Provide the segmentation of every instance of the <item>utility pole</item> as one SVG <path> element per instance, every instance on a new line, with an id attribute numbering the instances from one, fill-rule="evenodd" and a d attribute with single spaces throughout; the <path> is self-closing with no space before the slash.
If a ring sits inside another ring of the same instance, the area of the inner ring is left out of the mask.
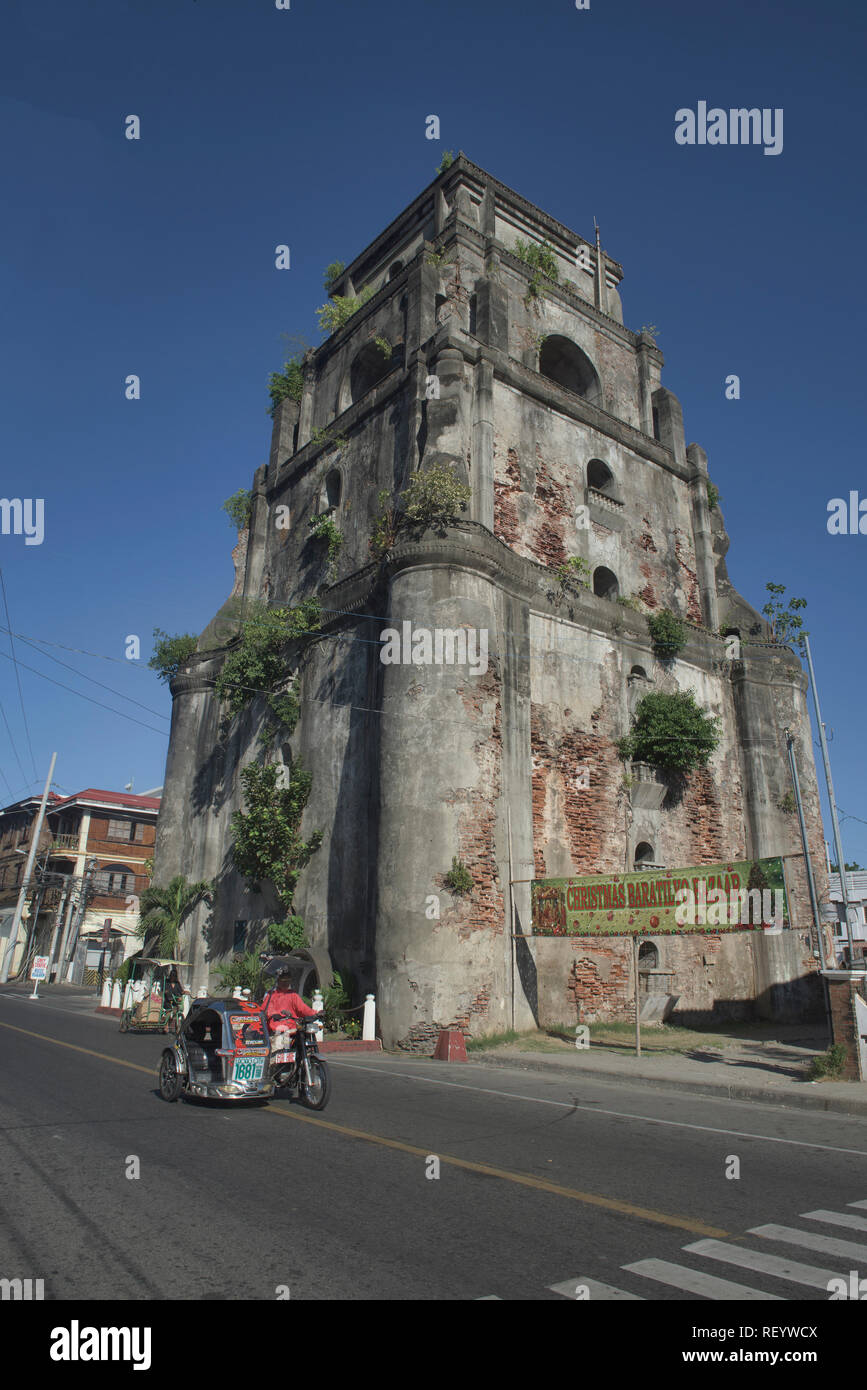
<path id="1" fill-rule="evenodd" d="M 850 906 L 846 878 L 845 859 L 843 853 L 836 807 L 824 724 L 822 719 L 808 637 L 805 633 L 801 638 L 806 654 L 823 758 L 826 783 L 839 870 L 846 923 L 846 931 L 850 964 L 854 961 Z"/>
<path id="2" fill-rule="evenodd" d="M 808 888 L 818 940 L 820 961 L 823 971 L 827 968 L 824 945 L 824 940 L 809 851 L 798 773 L 794 755 L 794 739 L 787 726 L 785 733 L 787 748 L 799 822 Z"/>
<path id="3" fill-rule="evenodd" d="M 0 973 L 0 983 L 7 983 L 12 959 L 17 943 L 23 909 L 30 883 L 33 866 L 44 819 L 47 802 L 57 756 L 56 751 L 52 756 L 48 775 L 46 780 L 34 829 L 32 836 L 23 879 L 16 906 L 10 931 L 9 943 Z"/>
<path id="4" fill-rule="evenodd" d="M 87 906 L 90 882 L 97 863 L 97 859 L 88 859 L 80 884 L 77 900 L 71 896 L 68 917 L 58 958 L 57 979 L 58 983 L 63 983 L 63 974 L 70 943 L 74 949 Z"/>
<path id="5" fill-rule="evenodd" d="M 56 914 L 55 923 L 48 952 L 49 958 L 49 967 L 47 975 L 47 983 L 51 984 L 55 952 L 63 920 L 64 911 L 70 891 L 72 875 L 64 875 L 62 892 Z"/>

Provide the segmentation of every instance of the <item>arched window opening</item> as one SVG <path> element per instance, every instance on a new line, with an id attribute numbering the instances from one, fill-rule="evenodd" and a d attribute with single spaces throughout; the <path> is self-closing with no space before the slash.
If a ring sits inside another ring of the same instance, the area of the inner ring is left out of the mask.
<path id="1" fill-rule="evenodd" d="M 639 970 L 659 970 L 659 954 L 658 949 L 654 943 L 650 942 L 643 942 L 639 948 Z"/>
<path id="2" fill-rule="evenodd" d="M 585 353 L 568 338 L 554 334 L 545 338 L 539 354 L 539 373 L 592 403 L 601 403 L 602 396 L 601 383 L 595 368 Z"/>
<path id="3" fill-rule="evenodd" d="M 353 361 L 350 373 L 350 388 L 351 400 L 353 404 L 375 387 L 389 372 L 394 364 L 393 360 L 385 355 L 375 342 L 369 342 L 362 348 Z"/>
<path id="4" fill-rule="evenodd" d="M 648 680 L 647 674 L 644 668 L 639 665 L 633 665 L 630 671 L 630 677 L 634 677 L 646 680 Z"/>
<path id="5" fill-rule="evenodd" d="M 336 509 L 340 504 L 342 488 L 342 478 L 339 470 L 335 468 L 330 471 L 326 477 L 323 495 L 325 509 L 330 510 Z"/>
<path id="6" fill-rule="evenodd" d="M 390 266 L 388 273 L 388 279 L 389 281 L 397 277 L 403 269 L 403 264 L 402 260 L 398 259 Z"/>
<path id="7" fill-rule="evenodd" d="M 611 497 L 615 497 L 614 484 L 614 476 L 609 466 L 597 457 L 589 461 L 587 468 L 587 482 L 590 489 L 604 494 Z"/>
<path id="8" fill-rule="evenodd" d="M 655 863 L 654 847 L 649 842 L 641 842 L 636 846 L 634 859 L 636 870 L 640 870 L 643 865 L 651 865 Z"/>
<path id="9" fill-rule="evenodd" d="M 619 592 L 618 580 L 612 571 L 604 567 L 599 567 L 594 571 L 593 580 L 593 591 L 595 595 L 612 601 L 617 599 Z"/>

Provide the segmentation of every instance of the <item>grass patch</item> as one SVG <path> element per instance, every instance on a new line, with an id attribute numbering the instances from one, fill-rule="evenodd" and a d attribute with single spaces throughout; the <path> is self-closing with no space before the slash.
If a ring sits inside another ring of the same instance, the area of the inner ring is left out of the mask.
<path id="1" fill-rule="evenodd" d="M 486 1050 L 518 1041 L 525 1035 L 510 1029 L 505 1031 L 474 1039 L 466 1040 L 466 1052 Z"/>
<path id="2" fill-rule="evenodd" d="M 827 1051 L 816 1056 L 811 1061 L 808 1076 L 809 1080 L 818 1080 L 822 1079 L 839 1080 L 846 1061 L 846 1049 L 843 1044 L 835 1043 Z"/>

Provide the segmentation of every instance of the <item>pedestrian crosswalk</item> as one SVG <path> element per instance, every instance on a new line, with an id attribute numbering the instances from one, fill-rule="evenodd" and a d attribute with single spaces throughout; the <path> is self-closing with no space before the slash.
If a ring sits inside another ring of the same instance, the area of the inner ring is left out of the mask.
<path id="1" fill-rule="evenodd" d="M 830 1298 L 830 1280 L 838 1281 L 858 1267 L 867 1273 L 867 1242 L 842 1238 L 842 1231 L 852 1236 L 867 1232 L 867 1217 L 857 1214 L 867 1210 L 867 1199 L 849 1202 L 845 1211 L 819 1209 L 801 1213 L 798 1220 L 814 1224 L 804 1228 L 773 1223 L 753 1227 L 736 1243 L 713 1239 L 702 1239 L 681 1247 L 692 1263 L 682 1264 L 660 1259 L 649 1258 L 621 1266 L 633 1288 L 623 1288 L 582 1275 L 548 1286 L 548 1292 L 575 1300 L 606 1301 L 662 1298 L 661 1287 L 678 1290 L 693 1298 L 720 1301 L 785 1301 L 810 1296 L 790 1289 L 791 1285 L 816 1291 L 816 1296 Z M 767 1242 L 822 1257 L 823 1265 L 767 1251 Z M 719 1265 L 740 1273 L 740 1279 L 720 1277 Z M 739 1281 L 745 1278 L 770 1282 L 771 1289 Z M 823 1225 L 837 1230 L 827 1234 L 816 1228 Z M 830 1259 L 840 1267 L 825 1267 Z"/>
<path id="2" fill-rule="evenodd" d="M 841 1233 L 854 1237 L 867 1233 L 866 1199 L 849 1202 L 845 1211 L 818 1209 L 801 1213 L 798 1220 L 814 1224 L 804 1228 L 773 1223 L 751 1227 L 737 1242 L 706 1238 L 681 1247 L 692 1263 L 682 1264 L 663 1259 L 648 1258 L 620 1266 L 634 1287 L 624 1288 L 582 1274 L 545 1287 L 549 1293 L 576 1301 L 641 1301 L 663 1298 L 662 1288 L 680 1291 L 691 1298 L 718 1301 L 787 1301 L 811 1296 L 803 1290 L 813 1290 L 816 1298 L 831 1298 L 831 1289 L 847 1279 L 851 1297 L 857 1297 L 856 1289 L 867 1290 L 867 1279 L 854 1272 L 863 1270 L 867 1277 L 867 1240 L 845 1239 Z M 768 1251 L 768 1243 L 810 1253 L 811 1261 Z M 727 1272 L 740 1272 L 740 1278 L 722 1278 L 719 1266 L 728 1266 Z M 745 1278 L 770 1282 L 771 1289 L 740 1281 Z M 502 1301 L 499 1294 L 486 1294 L 477 1301 Z M 823 1259 L 822 1265 L 811 1262 L 817 1255 Z M 820 1226 L 831 1227 L 829 1232 L 818 1230 Z M 840 1267 L 829 1267 L 832 1260 Z"/>

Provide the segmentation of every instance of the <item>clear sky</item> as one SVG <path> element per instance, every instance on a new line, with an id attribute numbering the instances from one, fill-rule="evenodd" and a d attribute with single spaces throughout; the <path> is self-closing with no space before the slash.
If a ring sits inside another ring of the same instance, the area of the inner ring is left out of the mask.
<path id="1" fill-rule="evenodd" d="M 867 490 L 861 432 L 864 404 L 864 0 L 728 0 L 596 0 L 580 12 L 571 0 L 291 0 L 290 10 L 252 0 L 5 0 L 1 20 L 4 213 L 2 219 L 2 495 L 44 500 L 44 542 L 0 534 L 0 558 L 19 668 L 24 715 L 5 630 L 0 640 L 0 803 L 40 788 L 55 748 L 57 789 L 153 787 L 163 782 L 171 697 L 146 666 L 154 629 L 200 632 L 231 590 L 233 532 L 220 506 L 268 456 L 267 377 L 284 359 L 284 333 L 320 342 L 314 311 L 323 301 L 322 270 L 332 260 L 350 261 L 432 178 L 444 149 L 463 150 L 472 160 L 589 239 L 597 217 L 605 249 L 624 266 L 623 311 L 629 327 L 657 324 L 666 385 L 682 399 L 688 439 L 706 448 L 731 537 L 730 576 L 758 609 L 769 580 L 804 598 L 831 751 L 846 857 L 867 865 L 867 817 L 859 690 L 867 688 L 863 590 L 867 535 L 828 535 L 828 500 Z M 698 106 L 783 108 L 783 149 L 676 144 L 675 111 Z M 291 246 L 291 271 L 275 269 L 274 247 Z M 425 139 L 426 115 L 440 116 L 441 142 Z M 141 400 L 124 399 L 127 375 L 141 376 Z M 127 636 L 141 638 L 141 661 L 124 659 Z M 141 139 L 125 139 L 127 115 L 141 118 Z M 741 399 L 725 399 L 725 378 L 739 375 Z"/>

